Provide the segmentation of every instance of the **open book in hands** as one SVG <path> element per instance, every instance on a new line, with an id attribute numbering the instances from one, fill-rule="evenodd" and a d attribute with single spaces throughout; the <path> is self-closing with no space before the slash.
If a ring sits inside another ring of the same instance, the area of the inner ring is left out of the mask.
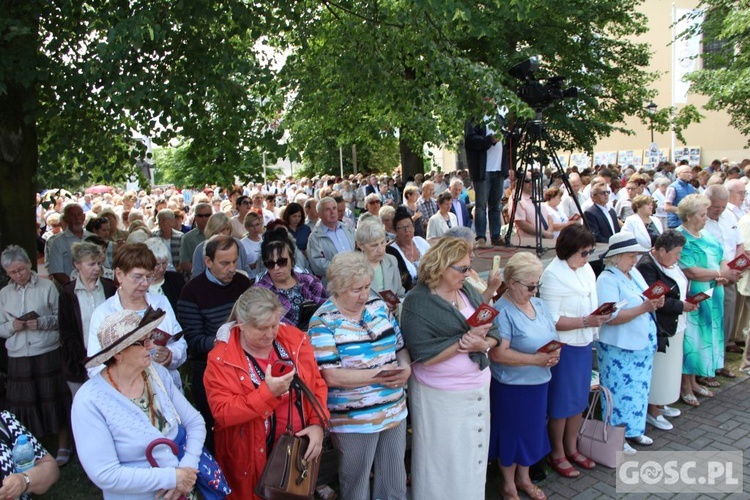
<path id="1" fill-rule="evenodd" d="M 603 315 L 608 315 L 612 314 L 617 310 L 621 308 L 627 304 L 627 300 L 623 300 L 617 303 L 613 302 L 606 302 L 602 304 L 594 311 L 590 315 L 594 316 Z"/>

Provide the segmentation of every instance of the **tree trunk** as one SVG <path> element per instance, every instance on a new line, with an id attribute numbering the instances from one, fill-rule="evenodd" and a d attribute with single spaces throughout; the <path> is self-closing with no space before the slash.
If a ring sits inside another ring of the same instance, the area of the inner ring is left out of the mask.
<path id="1" fill-rule="evenodd" d="M 404 139 L 400 139 L 399 144 L 400 153 L 402 168 L 402 178 L 405 180 L 418 173 L 424 173 L 424 161 L 422 155 L 416 153 L 412 150 Z"/>
<path id="2" fill-rule="evenodd" d="M 38 70 L 38 22 L 41 12 L 41 2 L 7 2 L 5 6 L 11 9 L 3 14 L 29 28 L 26 34 L 0 38 L 0 55 L 8 57 L 9 63 L 5 70 L 6 93 L 0 95 L 0 250 L 11 244 L 17 244 L 26 250 L 35 268 L 36 264 L 36 240 L 35 201 L 35 177 L 38 165 L 38 149 L 35 114 L 38 110 L 38 99 L 35 87 L 36 79 L 16 80 Z"/>

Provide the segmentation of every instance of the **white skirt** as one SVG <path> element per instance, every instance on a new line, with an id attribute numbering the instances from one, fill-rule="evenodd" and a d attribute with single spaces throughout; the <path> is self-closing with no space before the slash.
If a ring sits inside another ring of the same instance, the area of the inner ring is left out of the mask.
<path id="1" fill-rule="evenodd" d="M 411 457 L 411 499 L 441 499 L 484 500 L 490 428 L 489 384 L 478 389 L 455 391 L 438 390 L 422 384 L 412 377 L 409 382 L 409 402 L 413 436 Z"/>
<path id="2" fill-rule="evenodd" d="M 669 338 L 669 346 L 666 350 L 666 353 L 656 352 L 654 357 L 651 386 L 649 397 L 649 404 L 656 405 L 667 405 L 676 402 L 679 398 L 680 394 L 683 358 L 683 343 L 685 330 L 683 326 L 673 337 Z"/>

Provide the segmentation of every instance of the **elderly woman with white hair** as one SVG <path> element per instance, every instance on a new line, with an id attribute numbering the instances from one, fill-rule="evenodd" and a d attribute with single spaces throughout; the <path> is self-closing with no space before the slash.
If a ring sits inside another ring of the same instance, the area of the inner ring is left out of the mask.
<path id="1" fill-rule="evenodd" d="M 59 294 L 53 283 L 49 280 L 39 278 L 36 272 L 31 270 L 31 262 L 25 250 L 16 245 L 10 245 L 1 252 L 0 263 L 10 279 L 10 283 L 0 291 L 0 338 L 6 339 L 5 344 L 8 354 L 8 376 L 5 408 L 14 413 L 18 418 L 35 436 L 40 437 L 50 434 L 57 434 L 59 447 L 57 462 L 62 465 L 68 462 L 70 451 L 68 430 L 70 394 L 62 374 L 62 359 L 58 325 Z"/>
<path id="2" fill-rule="evenodd" d="M 401 297 L 405 296 L 405 291 L 401 281 L 397 260 L 394 256 L 386 254 L 386 230 L 382 223 L 375 219 L 368 218 L 360 223 L 355 234 L 355 242 L 357 249 L 364 253 L 373 269 L 373 277 L 370 290 L 377 293 L 388 290 Z"/>
<path id="3" fill-rule="evenodd" d="M 406 499 L 406 473 L 404 463 L 406 444 L 406 422 L 407 410 L 404 386 L 411 373 L 409 357 L 398 324 L 383 300 L 370 294 L 373 271 L 372 265 L 362 252 L 345 252 L 336 255 L 327 270 L 328 291 L 332 296 L 315 313 L 310 323 L 309 335 L 321 373 L 329 387 L 328 408 L 331 413 L 331 435 L 333 444 L 340 454 L 338 471 L 342 499 L 388 498 Z M 370 489 L 370 470 L 375 472 L 372 495 Z"/>
<path id="4" fill-rule="evenodd" d="M 163 295 L 167 298 L 173 310 L 176 310 L 177 302 L 185 283 L 185 279 L 181 273 L 172 270 L 168 270 L 170 253 L 163 239 L 156 237 L 148 238 L 145 243 L 156 259 L 156 264 L 154 271 L 153 280 L 149 287 L 149 293 Z"/>
<path id="5" fill-rule="evenodd" d="M 650 287 L 635 266 L 642 253 L 647 253 L 650 249 L 639 245 L 633 234 L 626 231 L 621 231 L 609 238 L 609 248 L 603 255 L 605 268 L 597 280 L 597 294 L 599 305 L 609 302 L 627 302 L 614 312 L 610 320 L 600 326 L 597 353 L 601 384 L 611 391 L 613 399 L 613 414 L 612 425 L 626 425 L 626 438 L 640 445 L 647 446 L 652 444 L 653 440 L 644 434 L 654 357 L 657 346 L 657 334 L 655 310 L 663 306 L 665 298 L 649 299 L 642 294 Z M 636 453 L 634 449 L 626 442 L 624 449 L 626 454 Z"/>
<path id="6" fill-rule="evenodd" d="M 380 208 L 384 205 L 380 195 L 377 193 L 369 193 L 365 198 L 365 210 L 362 212 L 358 221 L 359 222 L 361 221 L 363 216 L 368 213 L 373 215 L 379 217 Z"/>

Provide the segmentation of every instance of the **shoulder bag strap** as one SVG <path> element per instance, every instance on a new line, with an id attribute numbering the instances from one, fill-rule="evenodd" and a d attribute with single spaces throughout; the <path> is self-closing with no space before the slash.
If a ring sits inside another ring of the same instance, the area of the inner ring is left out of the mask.
<path id="1" fill-rule="evenodd" d="M 324 430 L 327 435 L 330 429 L 330 420 L 325 416 L 325 412 L 317 398 L 309 388 L 296 373 L 294 376 L 293 383 L 299 391 L 300 390 L 309 399 L 317 415 L 323 423 Z"/>

